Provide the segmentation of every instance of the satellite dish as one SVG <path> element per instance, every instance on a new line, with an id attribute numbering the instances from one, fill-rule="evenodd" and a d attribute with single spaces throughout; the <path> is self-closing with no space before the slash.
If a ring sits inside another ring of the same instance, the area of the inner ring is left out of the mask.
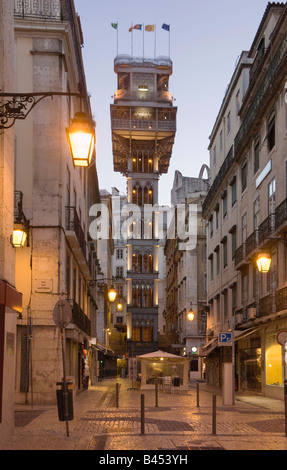
<path id="1" fill-rule="evenodd" d="M 71 323 L 72 319 L 72 309 L 70 303 L 66 300 L 59 300 L 56 304 L 53 311 L 53 315 L 54 323 L 59 327 L 64 327 Z"/>

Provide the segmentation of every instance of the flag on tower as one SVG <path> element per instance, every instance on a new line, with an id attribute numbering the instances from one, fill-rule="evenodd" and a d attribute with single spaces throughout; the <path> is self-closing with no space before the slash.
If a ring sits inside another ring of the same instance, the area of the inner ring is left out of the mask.
<path id="1" fill-rule="evenodd" d="M 118 23 L 111 23 L 111 25 L 114 29 L 118 29 Z"/>
<path id="2" fill-rule="evenodd" d="M 145 31 L 150 32 L 156 31 L 155 30 L 155 25 L 146 25 L 145 27 Z"/>
<path id="3" fill-rule="evenodd" d="M 170 25 L 168 25 L 164 23 L 163 22 L 162 29 L 163 29 L 167 31 L 170 31 Z"/>
<path id="4" fill-rule="evenodd" d="M 137 24 L 132 28 L 136 30 L 141 30 L 142 29 L 142 25 L 141 24 Z"/>

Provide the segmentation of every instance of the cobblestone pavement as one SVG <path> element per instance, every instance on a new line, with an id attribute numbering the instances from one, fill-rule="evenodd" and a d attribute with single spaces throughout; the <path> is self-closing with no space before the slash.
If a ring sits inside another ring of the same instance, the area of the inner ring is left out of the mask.
<path id="1" fill-rule="evenodd" d="M 74 403 L 74 419 L 68 423 L 68 437 L 66 423 L 59 421 L 56 407 L 17 407 L 15 415 L 15 433 L 2 446 L 1 450 L 70 450 L 123 451 L 133 450 L 171 452 L 198 450 L 287 450 L 287 437 L 285 433 L 285 415 L 283 401 L 248 395 L 236 396 L 235 406 L 223 406 L 220 393 L 216 399 L 216 423 L 212 419 L 212 398 L 214 391 L 208 391 L 204 385 L 200 385 L 199 406 L 197 406 L 196 388 L 191 388 L 187 391 L 168 393 L 159 392 L 157 404 L 154 390 L 129 390 L 130 384 L 129 379 L 106 379 L 76 396 Z M 141 416 L 141 395 L 144 395 L 144 425 Z M 119 385 L 118 407 L 116 401 L 116 381 Z"/>

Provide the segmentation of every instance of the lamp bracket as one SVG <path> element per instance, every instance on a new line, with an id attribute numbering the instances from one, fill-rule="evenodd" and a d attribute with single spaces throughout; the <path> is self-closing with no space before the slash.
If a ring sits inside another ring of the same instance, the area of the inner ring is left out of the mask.
<path id="1" fill-rule="evenodd" d="M 0 93 L 0 99 L 2 102 L 1 98 L 12 98 L 8 100 L 3 104 L 0 103 L 0 129 L 7 129 L 11 128 L 14 124 L 16 120 L 24 120 L 30 113 L 35 106 L 41 101 L 45 98 L 50 97 L 53 99 L 54 96 L 74 96 L 79 98 L 83 97 L 81 93 L 48 92 L 42 92 L 37 93 Z"/>

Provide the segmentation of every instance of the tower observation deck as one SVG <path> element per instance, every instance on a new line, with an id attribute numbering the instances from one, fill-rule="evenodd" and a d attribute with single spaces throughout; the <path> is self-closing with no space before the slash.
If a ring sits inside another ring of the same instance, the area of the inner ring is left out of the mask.
<path id="1" fill-rule="evenodd" d="M 174 101 L 169 89 L 169 79 L 172 73 L 172 61 L 167 57 L 158 57 L 154 59 L 132 57 L 128 55 L 118 55 L 114 61 L 114 70 L 117 75 L 117 90 L 114 94 L 114 101 L 111 107 L 111 124 L 114 170 L 123 174 L 127 179 L 127 193 L 128 203 L 138 208 L 137 215 L 128 229 L 127 241 L 127 341 L 129 354 L 133 356 L 158 350 L 158 309 L 159 237 L 156 213 L 150 209 L 158 203 L 158 184 L 160 175 L 168 172 L 176 131 L 176 122 L 177 108 L 173 106 Z"/>

